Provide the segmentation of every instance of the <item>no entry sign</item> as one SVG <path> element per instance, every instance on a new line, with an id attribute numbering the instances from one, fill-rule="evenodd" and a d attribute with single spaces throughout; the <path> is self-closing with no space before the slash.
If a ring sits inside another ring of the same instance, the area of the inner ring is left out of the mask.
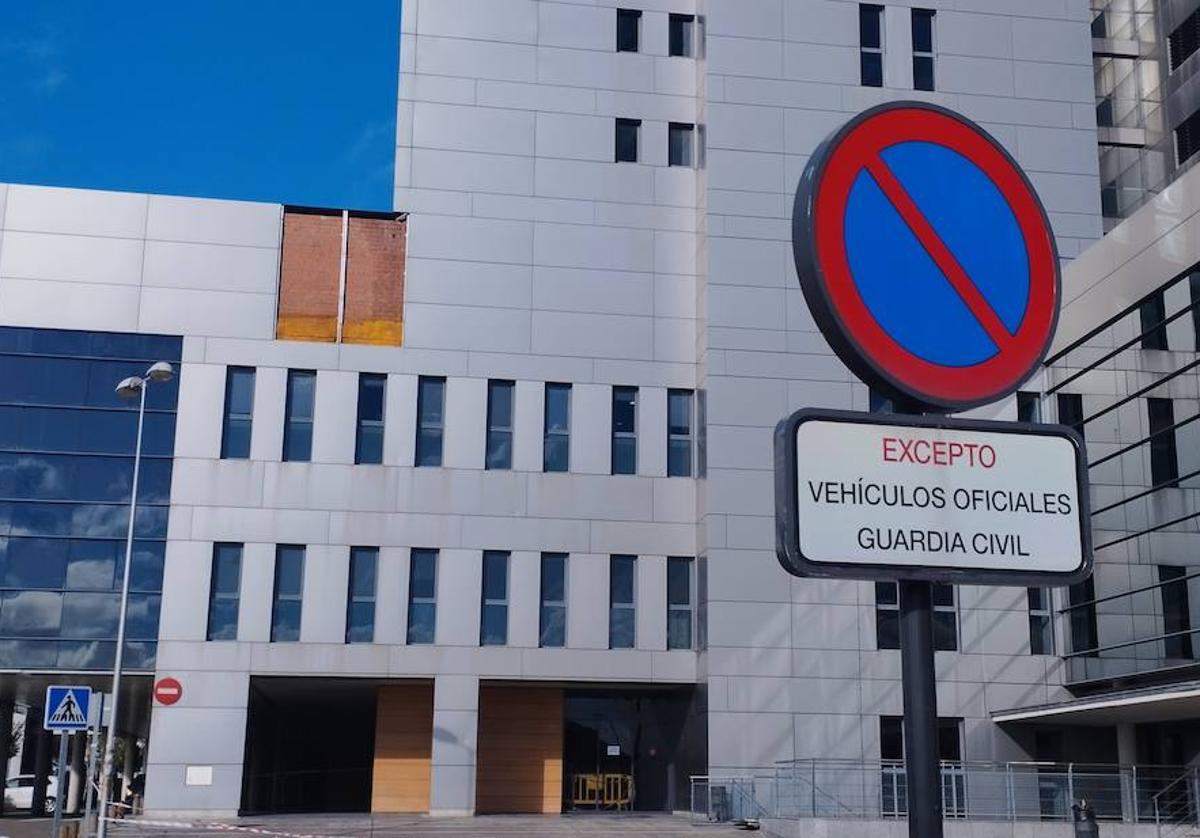
<path id="1" fill-rule="evenodd" d="M 1061 294 L 1058 256 L 1047 216 L 1031 184 L 1006 151 L 984 130 L 956 113 L 925 103 L 899 101 L 860 113 L 815 152 L 797 189 L 793 222 L 794 255 L 803 291 L 816 322 L 839 357 L 864 381 L 912 405 L 938 410 L 959 410 L 995 401 L 1014 391 L 1042 360 L 1054 333 Z"/>
<path id="2" fill-rule="evenodd" d="M 1071 584 L 1090 573 L 1091 551 L 1082 439 L 1065 427 L 924 417 L 873 415 L 835 411 L 801 410 L 779 424 L 776 435 L 777 552 L 786 569 L 799 575 L 875 579 L 913 579 L 1034 586 Z"/>
<path id="3" fill-rule="evenodd" d="M 166 706 L 171 706 L 178 702 L 182 696 L 182 685 L 178 680 L 172 677 L 165 677 L 158 680 L 154 685 L 153 694 L 156 701 L 160 704 Z"/>

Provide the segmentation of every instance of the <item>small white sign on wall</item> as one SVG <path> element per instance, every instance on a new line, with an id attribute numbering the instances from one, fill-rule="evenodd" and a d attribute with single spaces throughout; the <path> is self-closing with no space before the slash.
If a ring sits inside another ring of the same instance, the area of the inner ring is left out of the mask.
<path id="1" fill-rule="evenodd" d="M 213 783 L 213 766 L 188 765 L 185 771 L 185 786 L 211 786 Z"/>
<path id="2" fill-rule="evenodd" d="M 619 745 L 607 745 L 606 750 L 606 756 L 620 756 L 621 750 Z"/>

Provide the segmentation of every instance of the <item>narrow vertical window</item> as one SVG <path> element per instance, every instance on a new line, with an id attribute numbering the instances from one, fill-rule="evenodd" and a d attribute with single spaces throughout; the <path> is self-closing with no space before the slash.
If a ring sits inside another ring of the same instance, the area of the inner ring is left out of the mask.
<path id="1" fill-rule="evenodd" d="M 637 162 L 641 120 L 618 118 L 615 121 L 615 162 Z"/>
<path id="2" fill-rule="evenodd" d="M 693 420 L 693 392 L 689 390 L 673 390 L 668 390 L 668 455 L 667 470 L 668 476 L 690 477 L 693 473 L 692 464 Z"/>
<path id="3" fill-rule="evenodd" d="M 870 388 L 868 396 L 869 408 L 869 412 L 874 413 L 894 413 L 894 404 L 892 399 L 873 388 Z"/>
<path id="4" fill-rule="evenodd" d="M 692 577 L 693 560 L 685 557 L 669 557 L 667 569 L 667 649 L 693 649 L 693 626 L 694 616 L 692 590 L 693 590 Z"/>
<path id="5" fill-rule="evenodd" d="M 629 9 L 616 9 L 616 50 L 623 52 L 638 52 L 639 48 L 641 18 L 643 13 L 639 10 Z"/>
<path id="6" fill-rule="evenodd" d="M 566 623 L 566 591 L 567 553 L 543 553 L 541 557 L 540 584 L 540 625 L 539 646 L 544 647 L 565 647 Z"/>
<path id="7" fill-rule="evenodd" d="M 250 453 L 255 375 L 255 369 L 248 367 L 227 367 L 226 377 L 225 400 L 221 448 L 221 459 L 247 459 Z"/>
<path id="8" fill-rule="evenodd" d="M 1027 593 L 1029 632 L 1030 638 L 1030 653 L 1036 655 L 1054 655 L 1054 641 L 1052 615 L 1052 602 L 1050 590 L 1043 588 L 1028 588 Z"/>
<path id="9" fill-rule="evenodd" d="M 316 376 L 315 371 L 305 370 L 289 370 L 286 389 L 283 461 L 307 462 L 311 460 Z"/>
<path id="10" fill-rule="evenodd" d="M 694 41 L 695 19 L 693 15 L 669 14 L 669 56 L 692 57 L 695 53 Z"/>
<path id="11" fill-rule="evenodd" d="M 680 166 L 689 167 L 693 166 L 694 156 L 694 125 L 685 123 L 670 122 L 668 136 L 669 140 L 668 161 L 669 166 Z"/>
<path id="12" fill-rule="evenodd" d="M 1058 422 L 1073 428 L 1083 436 L 1085 431 L 1082 399 L 1082 395 L 1074 393 L 1059 393 L 1057 396 Z"/>
<path id="13" fill-rule="evenodd" d="M 569 470 L 570 406 L 571 384 L 548 383 L 545 387 L 544 430 L 544 472 L 565 472 Z"/>
<path id="14" fill-rule="evenodd" d="M 860 64 L 861 82 L 862 86 L 883 87 L 883 29 L 882 24 L 883 6 L 874 4 L 859 4 L 860 52 Z"/>
<path id="15" fill-rule="evenodd" d="M 1177 486 L 1178 470 L 1178 463 L 1173 401 L 1166 398 L 1147 398 L 1147 405 L 1149 421 L 1151 480 L 1153 486 Z"/>
<path id="16" fill-rule="evenodd" d="M 877 642 L 876 649 L 882 649 L 895 650 L 900 648 L 899 615 L 899 597 L 898 586 L 895 582 L 881 581 L 875 583 L 875 609 Z"/>
<path id="17" fill-rule="evenodd" d="M 207 633 L 207 640 L 236 640 L 238 620 L 240 592 L 240 571 L 243 545 L 232 543 L 215 543 L 213 550 Z"/>
<path id="18" fill-rule="evenodd" d="M 610 649 L 635 648 L 636 629 L 635 624 L 635 581 L 636 557 L 629 555 L 612 555 L 610 559 L 610 594 L 609 635 Z"/>
<path id="19" fill-rule="evenodd" d="M 1143 300 L 1139 307 L 1139 320 L 1141 331 L 1141 348 L 1155 350 L 1165 350 L 1169 348 L 1168 344 L 1167 327 L 1163 322 L 1166 318 L 1165 307 L 1165 298 L 1163 292 L 1159 291 Z"/>
<path id="20" fill-rule="evenodd" d="M 351 547 L 350 552 L 349 581 L 347 602 L 346 643 L 371 643 L 374 638 L 375 610 L 377 579 L 378 547 Z"/>
<path id="21" fill-rule="evenodd" d="M 358 403 L 355 462 L 361 464 L 382 464 L 385 423 L 384 418 L 384 410 L 387 376 L 382 374 L 360 373 L 358 385 Z"/>
<path id="22" fill-rule="evenodd" d="M 1068 597 L 1071 608 L 1068 612 L 1071 637 L 1071 651 L 1075 654 L 1097 655 L 1096 650 L 1099 646 L 1095 602 L 1094 577 L 1090 577 L 1082 582 L 1068 587 Z"/>
<path id="23" fill-rule="evenodd" d="M 935 18 L 935 10 L 913 8 L 912 13 L 913 71 L 915 90 L 930 91 L 935 90 L 934 54 L 935 34 L 934 30 Z"/>
<path id="24" fill-rule="evenodd" d="M 1193 654 L 1190 620 L 1190 607 L 1187 580 L 1183 578 L 1186 574 L 1185 567 L 1160 565 L 1158 570 L 1163 618 L 1164 645 L 1165 657 L 1191 659 Z"/>
<path id="25" fill-rule="evenodd" d="M 944 583 L 934 583 L 932 587 L 934 643 L 936 651 L 956 651 L 958 647 L 958 634 L 957 613 L 955 589 L 953 585 Z"/>
<path id="26" fill-rule="evenodd" d="M 1189 294 L 1191 309 L 1191 317 L 1193 326 L 1194 338 L 1194 346 L 1196 351 L 1200 352 L 1200 271 L 1195 271 L 1188 277 L 1189 287 Z"/>
<path id="27" fill-rule="evenodd" d="M 1040 394 L 1035 392 L 1021 391 L 1017 391 L 1017 420 L 1021 422 L 1035 423 L 1040 421 Z"/>
<path id="28" fill-rule="evenodd" d="M 302 609 L 304 565 L 305 561 L 305 548 L 300 545 L 278 545 L 276 549 L 275 576 L 270 638 L 271 642 L 290 642 L 299 641 Z"/>
<path id="29" fill-rule="evenodd" d="M 444 414 L 445 378 L 438 378 L 421 376 L 418 383 L 417 416 L 416 466 L 440 467 L 442 461 Z"/>
<path id="30" fill-rule="evenodd" d="M 485 468 L 499 470 L 512 469 L 513 414 L 514 382 L 493 380 L 488 382 L 487 411 L 487 428 Z"/>
<path id="31" fill-rule="evenodd" d="M 636 474 L 637 452 L 636 420 L 638 387 L 613 387 L 612 392 L 612 432 L 611 453 L 613 474 Z"/>
<path id="32" fill-rule="evenodd" d="M 432 644 L 435 638 L 436 618 L 436 584 L 438 551 L 430 549 L 415 549 L 411 549 L 410 560 L 407 634 L 407 644 Z"/>
<path id="33" fill-rule="evenodd" d="M 508 575 L 509 553 L 500 551 L 484 551 L 483 557 L 480 646 L 505 645 L 507 641 L 508 619 Z"/>

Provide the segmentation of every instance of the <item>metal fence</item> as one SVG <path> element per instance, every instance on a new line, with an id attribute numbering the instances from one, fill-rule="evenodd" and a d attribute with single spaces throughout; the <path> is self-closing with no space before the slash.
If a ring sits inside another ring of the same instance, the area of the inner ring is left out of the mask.
<path id="1" fill-rule="evenodd" d="M 1073 806 L 1085 800 L 1099 820 L 1165 824 L 1180 823 L 1200 824 L 1200 776 L 1196 767 L 1168 766 L 1133 766 L 1013 762 L 1008 763 L 942 762 L 941 777 L 943 812 L 946 819 L 1018 821 L 1069 821 Z M 887 819 L 907 817 L 906 779 L 903 761 L 863 761 L 816 759 L 782 762 L 772 769 L 736 777 L 693 776 L 691 799 L 693 818 L 713 822 L 728 822 L 753 818 L 828 818 Z"/>

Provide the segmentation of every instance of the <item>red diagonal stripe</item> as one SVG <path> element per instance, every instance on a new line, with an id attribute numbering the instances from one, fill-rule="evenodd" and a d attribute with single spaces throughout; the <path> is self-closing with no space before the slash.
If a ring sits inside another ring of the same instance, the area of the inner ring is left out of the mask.
<path id="1" fill-rule="evenodd" d="M 866 168 L 906 224 L 994 343 L 1002 352 L 1011 342 L 1013 337 L 998 315 L 893 173 L 880 157 L 876 156 L 867 161 Z"/>

